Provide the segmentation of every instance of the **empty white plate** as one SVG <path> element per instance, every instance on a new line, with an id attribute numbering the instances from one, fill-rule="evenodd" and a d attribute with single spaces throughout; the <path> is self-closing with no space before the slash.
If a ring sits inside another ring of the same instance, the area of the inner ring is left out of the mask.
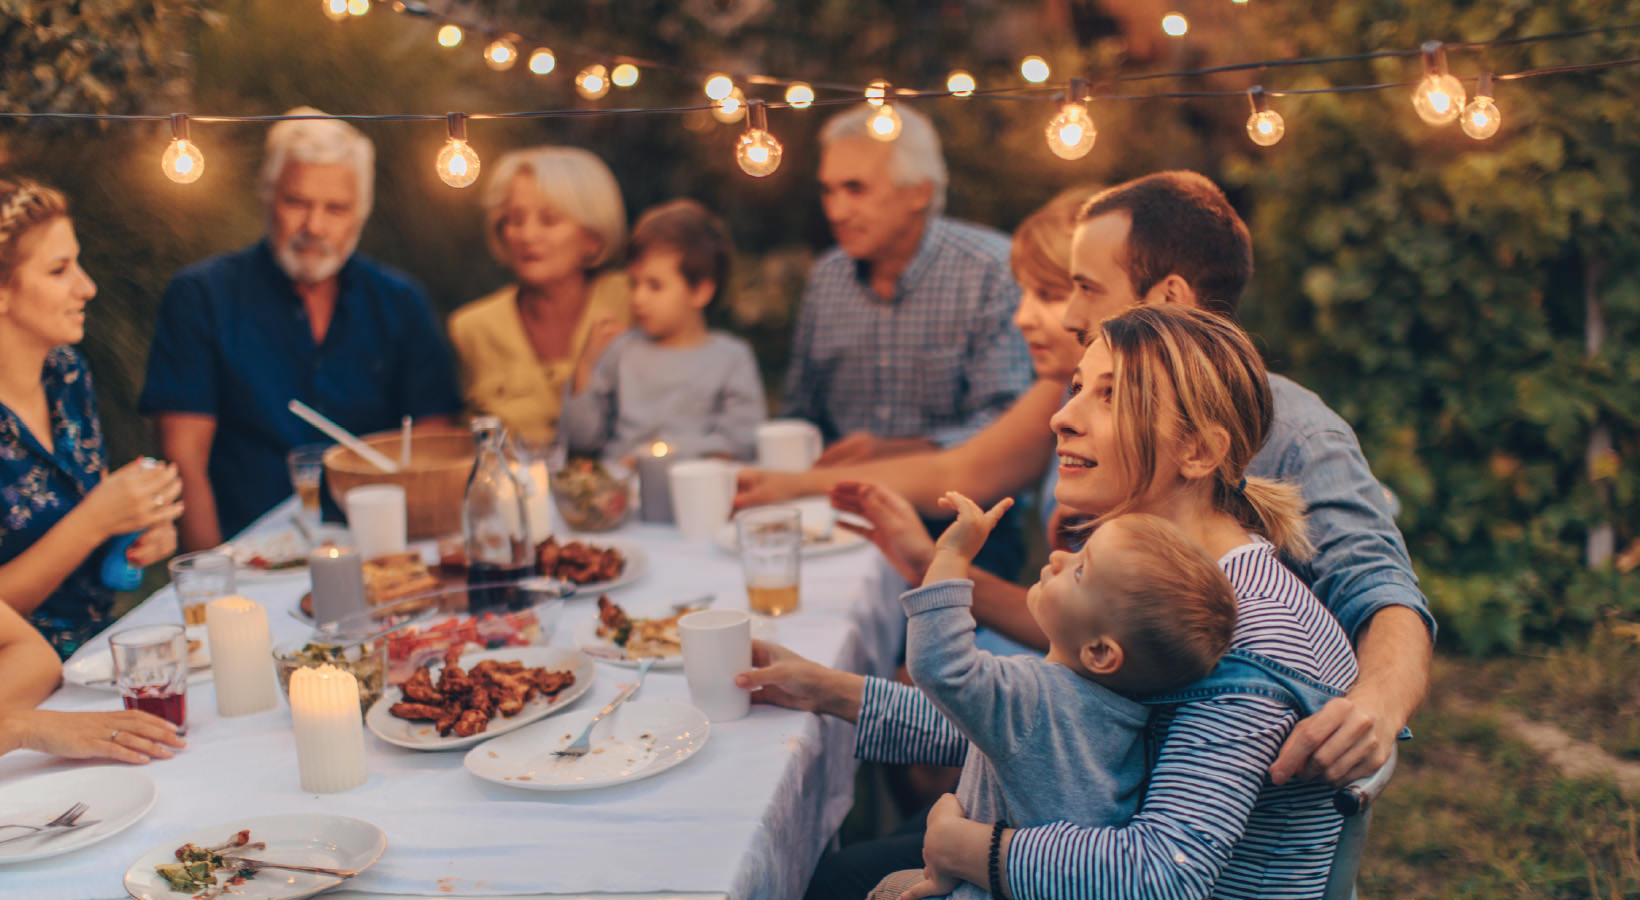
<path id="1" fill-rule="evenodd" d="M 42 825 L 58 816 L 78 801 L 90 805 L 80 819 L 97 823 L 67 830 L 56 828 L 0 845 L 0 865 L 50 857 L 93 844 L 121 832 L 145 815 L 158 797 L 156 784 L 149 776 L 126 765 L 71 769 L 34 777 L 21 782 L 0 784 L 0 823 Z M 21 829 L 0 829 L 0 840 L 17 836 Z"/>
<path id="2" fill-rule="evenodd" d="M 594 729 L 591 752 L 580 758 L 556 757 L 552 752 L 570 744 L 598 711 L 581 709 L 480 744 L 467 753 L 463 765 L 478 778 L 505 786 L 535 791 L 572 791 L 594 789 L 647 778 L 670 769 L 698 752 L 708 738 L 710 726 L 705 714 L 690 704 L 665 700 L 634 700 L 626 702 Z"/>
<path id="3" fill-rule="evenodd" d="M 124 887 L 135 900 L 176 900 L 189 896 L 175 891 L 155 870 L 156 865 L 175 861 L 175 850 L 186 842 L 208 847 L 222 844 L 240 830 L 250 830 L 249 840 L 266 842 L 266 849 L 247 852 L 242 855 L 272 862 L 360 871 L 374 864 L 386 848 L 386 836 L 379 828 L 362 820 L 330 814 L 303 813 L 250 817 L 226 822 L 179 835 L 147 850 L 124 874 Z M 280 870 L 264 870 L 235 888 L 230 896 L 247 900 L 292 900 L 307 897 L 342 883 L 345 879 L 336 876 Z"/>

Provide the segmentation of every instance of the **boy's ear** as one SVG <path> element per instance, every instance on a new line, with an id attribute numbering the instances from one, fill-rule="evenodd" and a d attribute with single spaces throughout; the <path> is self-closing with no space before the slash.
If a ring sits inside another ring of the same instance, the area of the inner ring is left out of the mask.
<path id="1" fill-rule="evenodd" d="M 1090 673 L 1098 675 L 1112 675 L 1121 669 L 1125 656 L 1122 646 L 1109 636 L 1101 636 L 1083 645 L 1079 652 L 1079 661 Z"/>
<path id="2" fill-rule="evenodd" d="M 704 309 L 711 301 L 717 290 L 717 282 L 712 279 L 703 279 L 697 284 L 690 288 L 690 301 L 692 306 L 697 309 Z"/>
<path id="3" fill-rule="evenodd" d="M 1230 436 L 1222 426 L 1213 425 L 1204 429 L 1186 444 L 1183 456 L 1180 460 L 1180 475 L 1186 479 L 1195 479 L 1207 477 L 1216 471 L 1229 450 Z"/>

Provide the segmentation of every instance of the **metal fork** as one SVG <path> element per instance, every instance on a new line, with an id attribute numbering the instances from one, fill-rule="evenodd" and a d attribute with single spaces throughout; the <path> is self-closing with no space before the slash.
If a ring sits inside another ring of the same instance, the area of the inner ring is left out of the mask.
<path id="1" fill-rule="evenodd" d="M 554 756 L 560 757 L 577 758 L 584 756 L 590 751 L 592 731 L 598 722 L 638 691 L 654 661 L 653 657 L 641 660 L 638 668 L 636 681 L 622 690 L 614 699 L 593 717 L 580 735 L 570 744 L 562 749 L 553 752 Z"/>
<path id="2" fill-rule="evenodd" d="M 53 828 L 69 829 L 86 825 L 96 824 L 96 821 L 83 823 L 83 825 L 77 825 L 79 819 L 88 811 L 89 807 L 86 803 L 76 802 L 61 814 L 41 826 L 22 824 L 11 824 L 0 826 L 0 828 L 18 828 L 29 829 L 28 833 L 1 840 L 0 845 L 29 837 Z"/>

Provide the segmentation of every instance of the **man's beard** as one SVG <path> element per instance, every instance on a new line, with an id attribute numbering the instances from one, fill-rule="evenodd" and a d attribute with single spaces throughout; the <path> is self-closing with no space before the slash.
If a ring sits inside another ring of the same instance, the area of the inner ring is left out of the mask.
<path id="1" fill-rule="evenodd" d="M 297 233 L 275 248 L 275 256 L 280 266 L 293 281 L 302 284 L 313 284 L 325 281 L 335 276 L 348 260 L 356 248 L 360 236 L 356 232 L 346 243 L 345 247 L 339 249 L 320 239 Z M 317 249 L 323 251 L 323 255 L 318 257 L 300 251 Z"/>

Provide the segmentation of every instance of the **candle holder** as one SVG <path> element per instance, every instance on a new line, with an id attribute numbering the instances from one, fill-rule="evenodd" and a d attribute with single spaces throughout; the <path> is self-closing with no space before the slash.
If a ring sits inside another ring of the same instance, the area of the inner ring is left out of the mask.
<path id="1" fill-rule="evenodd" d="M 636 456 L 640 493 L 640 521 L 670 524 L 674 518 L 670 494 L 670 470 L 677 457 L 675 448 L 663 441 L 658 440 L 647 447 L 641 449 Z"/>
<path id="2" fill-rule="evenodd" d="M 368 778 L 357 679 L 347 671 L 326 664 L 313 668 L 298 669 L 291 674 L 289 696 L 297 748 L 301 787 L 304 791 L 320 793 L 344 791 L 363 784 Z"/>
<path id="3" fill-rule="evenodd" d="M 244 596 L 227 596 L 211 601 L 206 608 L 206 622 L 212 662 L 218 713 L 225 717 L 246 715 L 270 709 L 277 704 L 278 688 L 273 668 L 268 662 L 271 651 L 271 640 L 265 608 Z"/>

